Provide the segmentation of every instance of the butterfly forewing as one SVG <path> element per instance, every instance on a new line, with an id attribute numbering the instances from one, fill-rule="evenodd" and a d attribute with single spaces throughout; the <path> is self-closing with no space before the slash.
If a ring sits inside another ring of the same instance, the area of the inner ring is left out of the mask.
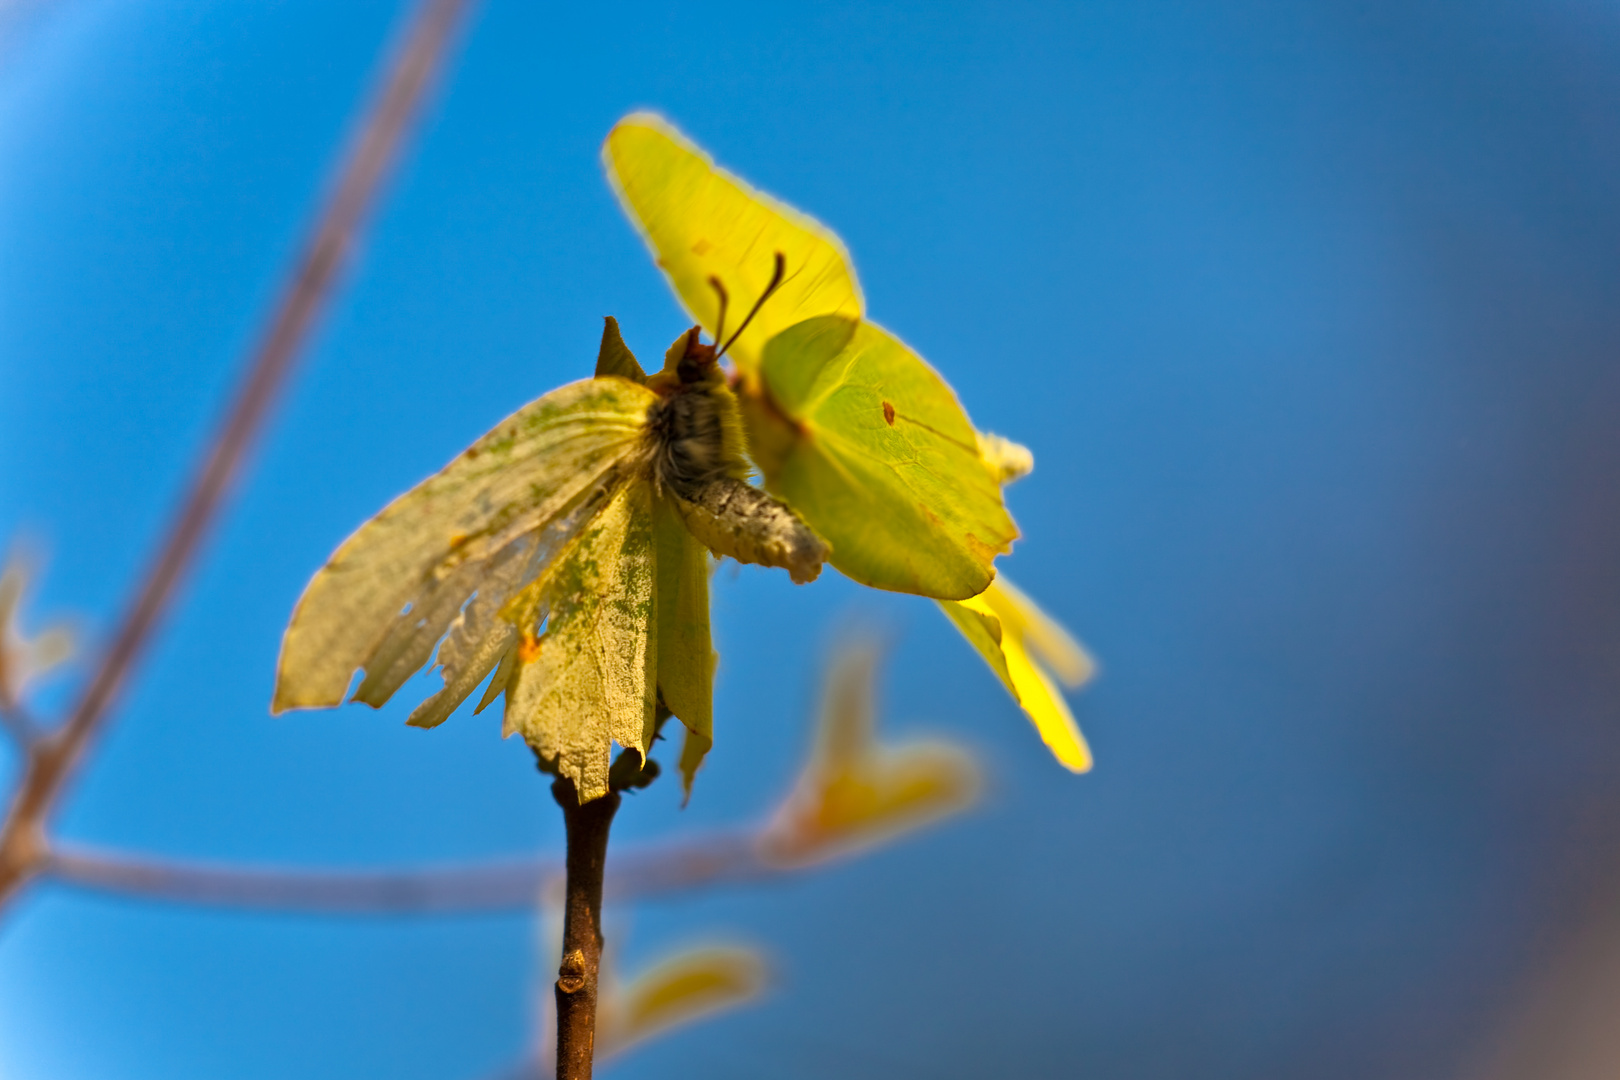
<path id="1" fill-rule="evenodd" d="M 604 488 L 623 483 L 642 452 L 646 414 L 656 395 L 624 378 L 586 379 L 558 389 L 519 410 L 439 472 L 394 501 L 347 540 L 307 585 L 284 638 L 272 710 L 339 705 L 356 668 L 376 669 L 362 699 L 378 705 L 430 657 L 433 646 L 453 622 L 463 618 L 462 603 L 477 589 L 481 611 L 498 610 L 507 598 L 496 593 L 519 590 L 566 538 L 547 534 L 547 527 L 562 521 L 572 530 L 589 524 L 589 516 L 572 513 Z M 522 550 L 525 535 L 546 549 Z"/>
<path id="2" fill-rule="evenodd" d="M 721 169 L 666 121 L 654 114 L 636 113 L 619 121 L 602 147 L 605 168 L 627 214 L 637 226 L 686 309 L 712 334 L 718 330 L 719 295 L 709 281 L 716 277 L 733 298 L 757 298 L 764 293 L 773 275 L 777 252 L 784 256 L 786 278 L 731 348 L 730 354 L 745 373 L 756 367 L 766 341 L 785 328 L 808 317 L 833 314 L 859 319 L 863 312 L 862 297 L 851 261 L 838 237 L 816 221 L 758 191 Z"/>

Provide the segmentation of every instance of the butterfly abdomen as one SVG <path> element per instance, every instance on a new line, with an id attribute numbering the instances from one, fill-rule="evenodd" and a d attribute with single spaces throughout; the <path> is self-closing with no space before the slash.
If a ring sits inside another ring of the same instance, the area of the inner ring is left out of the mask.
<path id="1" fill-rule="evenodd" d="M 786 569 L 795 583 L 803 584 L 816 579 L 831 548 L 789 508 L 749 483 L 723 476 L 694 491 L 689 498 L 677 495 L 674 503 L 689 531 L 718 555 L 728 555 L 743 563 L 751 563 Z"/>
<path id="2" fill-rule="evenodd" d="M 715 361 L 713 347 L 699 344 L 695 327 L 669 348 L 664 369 L 645 383 L 661 396 L 648 412 L 647 427 L 649 468 L 659 494 L 670 499 L 690 532 L 716 555 L 733 557 L 738 561 L 786 569 L 797 584 L 814 580 L 831 549 L 793 510 L 746 482 L 750 469 L 741 411 L 737 399 Z"/>

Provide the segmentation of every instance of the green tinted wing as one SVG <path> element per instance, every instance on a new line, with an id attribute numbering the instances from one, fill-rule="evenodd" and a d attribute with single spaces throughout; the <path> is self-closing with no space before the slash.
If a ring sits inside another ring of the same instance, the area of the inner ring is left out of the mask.
<path id="1" fill-rule="evenodd" d="M 712 708 L 713 676 L 716 658 L 711 643 L 708 594 L 709 562 L 708 549 L 689 532 L 667 497 L 657 497 L 653 508 L 657 549 L 658 682 L 666 707 L 685 725 L 686 733 L 680 764 L 683 786 L 689 796 L 696 770 L 712 744 Z"/>
<path id="2" fill-rule="evenodd" d="M 1002 501 L 1000 486 L 981 455 L 977 435 L 950 387 L 914 352 L 876 324 L 824 317 L 804 321 L 776 336 L 765 348 L 762 370 L 765 394 L 743 399 L 752 442 L 769 490 L 781 497 L 832 545 L 831 563 L 854 580 L 875 587 L 945 599 L 963 599 L 983 591 L 994 577 L 993 558 L 1008 551 L 1018 533 Z"/>
<path id="3" fill-rule="evenodd" d="M 488 656 L 502 653 L 493 637 L 509 632 L 494 617 L 508 596 L 535 578 L 583 521 L 580 509 L 623 480 L 640 446 L 646 413 L 656 396 L 645 388 L 620 378 L 587 379 L 555 390 L 516 412 L 439 472 L 390 504 L 345 541 L 305 588 L 283 640 L 272 710 L 339 705 L 357 668 L 368 669 L 357 698 L 378 706 L 431 658 L 434 646 L 454 624 L 462 633 L 449 639 L 456 670 L 446 669 L 447 681 L 464 683 Z"/>
<path id="4" fill-rule="evenodd" d="M 814 220 L 760 192 L 714 165 L 711 159 L 660 116 L 638 112 L 622 119 L 608 135 L 602 150 L 605 169 L 625 211 L 638 228 L 684 306 L 711 334 L 715 332 L 720 303 L 709 278 L 717 278 L 730 293 L 732 326 L 763 293 L 772 276 L 776 252 L 784 256 L 786 278 L 730 350 L 742 370 L 753 371 L 765 343 L 780 330 L 811 316 L 835 314 L 858 318 L 863 312 L 861 293 L 850 260 L 837 236 Z"/>
<path id="5" fill-rule="evenodd" d="M 623 486 L 533 587 L 542 598 L 531 610 L 548 611 L 543 632 L 535 637 L 534 625 L 524 618 L 519 624 L 526 637 L 519 644 L 506 688 L 506 733 L 517 732 L 561 775 L 573 779 L 582 802 L 607 793 L 612 742 L 646 755 L 653 737 L 657 679 L 656 557 L 651 484 L 639 479 Z"/>

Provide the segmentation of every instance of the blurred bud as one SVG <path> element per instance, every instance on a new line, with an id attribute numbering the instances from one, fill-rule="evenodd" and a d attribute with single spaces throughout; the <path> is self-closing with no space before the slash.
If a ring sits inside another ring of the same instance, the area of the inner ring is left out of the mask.
<path id="1" fill-rule="evenodd" d="M 846 646 L 835 658 L 827 678 L 812 757 L 795 786 L 764 831 L 760 841 L 762 857 L 779 865 L 800 865 L 872 847 L 968 808 L 975 802 L 982 786 L 979 768 L 963 749 L 945 741 L 920 739 L 889 746 L 879 745 L 874 736 L 874 685 L 878 654 L 873 645 Z"/>
<path id="2" fill-rule="evenodd" d="M 24 635 L 20 625 L 21 612 L 34 568 L 33 561 L 20 548 L 14 548 L 0 571 L 0 708 L 14 708 L 21 702 L 29 684 L 72 657 L 75 651 L 75 637 L 65 624 L 54 625 L 33 636 Z"/>
<path id="3" fill-rule="evenodd" d="M 1022 445 L 1002 436 L 981 431 L 977 436 L 980 455 L 998 484 L 1007 485 L 1029 474 L 1034 469 L 1034 460 L 1032 452 Z"/>

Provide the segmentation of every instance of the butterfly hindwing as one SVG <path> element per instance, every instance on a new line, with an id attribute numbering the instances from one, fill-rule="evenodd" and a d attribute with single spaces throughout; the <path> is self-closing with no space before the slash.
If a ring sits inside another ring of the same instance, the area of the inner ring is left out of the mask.
<path id="1" fill-rule="evenodd" d="M 710 557 L 707 548 L 686 529 L 667 495 L 655 498 L 654 516 L 657 551 L 658 595 L 658 684 L 666 706 L 683 724 L 686 732 L 680 762 L 683 787 L 689 796 L 695 773 L 713 742 L 712 719 L 713 677 L 717 659 L 711 642 L 709 598 Z"/>
<path id="2" fill-rule="evenodd" d="M 940 607 L 991 667 L 1033 723 L 1041 737 L 1058 761 L 1073 772 L 1090 770 L 1093 756 L 1055 680 L 1076 688 L 1092 676 L 1094 664 L 1078 642 L 1002 576 L 981 594 L 959 602 L 939 601 Z"/>
<path id="3" fill-rule="evenodd" d="M 518 732 L 558 774 L 572 779 L 582 802 L 606 794 L 612 741 L 645 755 L 653 738 L 658 666 L 658 583 L 652 484 L 638 478 L 623 485 L 600 513 L 596 514 L 536 584 L 543 592 L 548 613 L 543 632 L 520 626 L 521 637 L 506 691 L 506 732 Z"/>

